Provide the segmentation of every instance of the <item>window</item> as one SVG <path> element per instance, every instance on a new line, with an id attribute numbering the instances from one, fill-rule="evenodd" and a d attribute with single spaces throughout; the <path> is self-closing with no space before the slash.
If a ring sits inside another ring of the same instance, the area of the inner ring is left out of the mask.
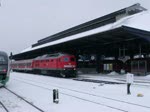
<path id="1" fill-rule="evenodd" d="M 46 62 L 49 62 L 49 60 L 46 60 Z"/>
<path id="2" fill-rule="evenodd" d="M 113 70 L 113 64 L 104 64 L 103 67 L 104 70 L 109 71 Z"/>
<path id="3" fill-rule="evenodd" d="M 31 67 L 31 63 L 27 63 L 28 68 L 30 65 Z"/>
<path id="4" fill-rule="evenodd" d="M 64 62 L 68 62 L 69 60 L 68 56 L 67 58 L 66 56 L 64 59 Z"/>
<path id="5" fill-rule="evenodd" d="M 2 56 L 0 56 L 0 62 L 5 62 L 6 61 L 4 57 Z"/>

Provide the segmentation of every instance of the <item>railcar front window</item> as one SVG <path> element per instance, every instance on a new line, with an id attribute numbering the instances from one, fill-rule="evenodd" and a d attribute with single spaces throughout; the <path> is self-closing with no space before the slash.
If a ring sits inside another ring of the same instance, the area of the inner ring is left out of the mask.
<path id="1" fill-rule="evenodd" d="M 0 64 L 8 63 L 7 62 L 7 61 L 4 56 L 0 56 Z"/>
<path id="2" fill-rule="evenodd" d="M 0 61 L 5 61 L 4 57 L 0 56 Z"/>

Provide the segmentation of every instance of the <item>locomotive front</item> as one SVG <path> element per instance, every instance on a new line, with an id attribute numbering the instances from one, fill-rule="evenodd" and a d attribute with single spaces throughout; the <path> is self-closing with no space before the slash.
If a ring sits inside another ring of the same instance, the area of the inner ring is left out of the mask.
<path id="1" fill-rule="evenodd" d="M 65 55 L 61 57 L 61 62 L 60 60 L 61 63 L 60 64 L 63 69 L 61 73 L 61 76 L 64 77 L 76 77 L 77 73 L 76 75 L 76 63 L 75 56 L 71 55 Z"/>
<path id="2" fill-rule="evenodd" d="M 9 72 L 10 74 L 9 66 L 9 62 L 8 55 L 4 52 L 0 52 L 0 83 L 4 85 L 6 84 L 9 79 Z"/>

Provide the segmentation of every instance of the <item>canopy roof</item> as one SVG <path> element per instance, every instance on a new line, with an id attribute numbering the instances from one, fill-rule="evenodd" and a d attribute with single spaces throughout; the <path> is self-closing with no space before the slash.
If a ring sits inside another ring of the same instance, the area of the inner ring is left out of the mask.
<path id="1" fill-rule="evenodd" d="M 106 47 L 108 50 L 108 47 L 113 48 L 111 54 L 111 55 L 115 55 L 117 54 L 116 49 L 117 49 L 123 45 L 121 44 L 126 43 L 126 48 L 127 46 L 130 50 L 132 48 L 136 50 L 137 46 L 137 44 L 143 44 L 146 48 L 148 44 L 149 46 L 150 37 L 149 39 L 150 33 L 150 23 L 149 25 L 150 14 L 149 12 L 138 4 L 135 4 L 135 5 L 125 8 L 105 16 L 96 19 L 80 25 L 64 31 L 51 36 L 40 40 L 35 44 L 19 53 L 20 54 L 13 55 L 13 59 L 20 59 L 33 58 L 40 55 L 47 53 L 54 52 L 77 52 L 82 51 L 91 52 L 99 52 L 99 53 L 107 55 L 108 54 L 106 50 Z M 136 44 L 129 45 L 129 43 L 134 43 Z M 129 51 L 129 55 L 130 53 L 132 51 Z M 148 50 L 144 52 L 148 52 Z"/>

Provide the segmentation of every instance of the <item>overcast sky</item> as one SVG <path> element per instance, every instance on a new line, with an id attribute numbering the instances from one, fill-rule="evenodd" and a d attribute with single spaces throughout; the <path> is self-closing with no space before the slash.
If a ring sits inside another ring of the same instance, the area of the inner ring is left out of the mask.
<path id="1" fill-rule="evenodd" d="M 37 42 L 37 40 L 41 39 L 69 28 L 80 24 L 88 21 L 102 16 L 126 7 L 136 3 L 141 3 L 141 5 L 148 9 L 150 9 L 150 0 L 0 0 L 1 1 L 0 14 L 0 50 L 6 51 L 9 55 L 12 51 L 14 55 L 15 54 L 20 52 L 26 48 Z"/>

